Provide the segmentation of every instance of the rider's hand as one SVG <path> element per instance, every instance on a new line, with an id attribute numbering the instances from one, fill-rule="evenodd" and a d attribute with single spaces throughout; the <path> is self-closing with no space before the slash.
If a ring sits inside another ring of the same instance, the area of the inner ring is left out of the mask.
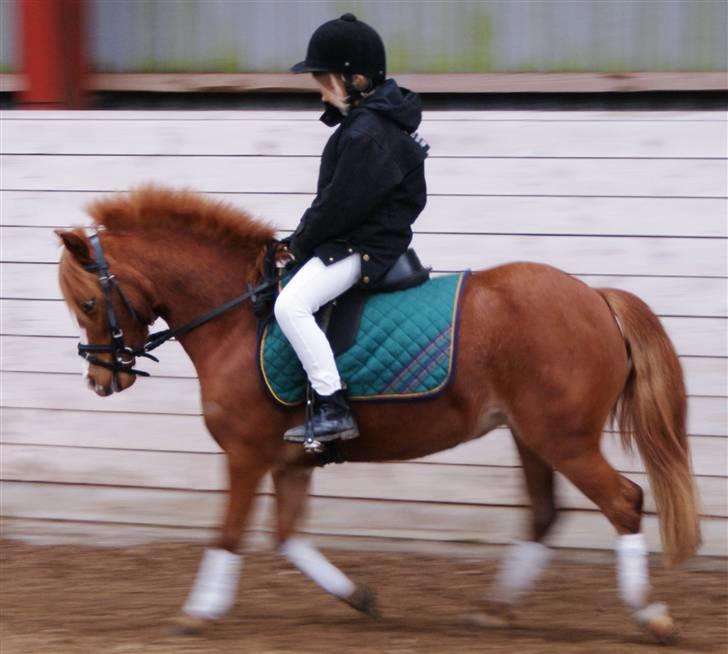
<path id="1" fill-rule="evenodd" d="M 295 262 L 296 258 L 292 251 L 290 250 L 288 241 L 284 240 L 278 244 L 274 257 L 275 264 L 277 268 L 287 268 L 291 263 Z"/>

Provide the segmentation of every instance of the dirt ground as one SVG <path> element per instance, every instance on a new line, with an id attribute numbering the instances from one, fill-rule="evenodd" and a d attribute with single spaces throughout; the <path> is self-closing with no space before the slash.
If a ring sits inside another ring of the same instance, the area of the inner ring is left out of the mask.
<path id="1" fill-rule="evenodd" d="M 318 653 L 470 653 L 507 652 L 530 654 L 545 652 L 574 653 L 728 652 L 728 577 L 723 566 L 685 570 L 667 570 L 658 563 L 653 566 L 654 599 L 668 602 L 681 633 L 677 644 L 667 649 L 654 643 L 634 625 L 617 599 L 613 566 L 589 563 L 558 563 L 551 567 L 536 590 L 520 608 L 514 628 L 480 630 L 463 621 L 497 569 L 495 559 L 452 558 L 372 552 L 328 551 L 332 560 L 355 579 L 377 590 L 383 616 L 379 621 L 364 617 L 327 595 L 273 553 L 253 553 L 246 558 L 238 602 L 228 618 L 202 635 L 184 637 L 169 635 L 169 619 L 177 613 L 191 584 L 202 551 L 199 544 L 172 543 L 112 549 L 59 546 L 40 547 L 2 540 L 0 591 L 0 653 L 5 654 L 117 654 Z"/>

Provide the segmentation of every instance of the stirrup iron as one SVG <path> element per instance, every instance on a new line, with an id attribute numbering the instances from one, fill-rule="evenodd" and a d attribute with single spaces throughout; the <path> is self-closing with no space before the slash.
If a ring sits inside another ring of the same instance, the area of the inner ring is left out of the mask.
<path id="1" fill-rule="evenodd" d="M 312 437 L 306 437 L 303 443 L 303 448 L 305 452 L 310 453 L 320 453 L 324 451 L 325 445 L 316 439 Z"/>

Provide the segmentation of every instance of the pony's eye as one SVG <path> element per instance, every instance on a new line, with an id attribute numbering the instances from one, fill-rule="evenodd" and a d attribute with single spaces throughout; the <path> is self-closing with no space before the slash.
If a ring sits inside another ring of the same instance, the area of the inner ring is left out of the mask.
<path id="1" fill-rule="evenodd" d="M 91 299 L 86 300 L 81 303 L 81 307 L 85 314 L 86 313 L 90 313 L 95 307 L 96 302 L 95 299 L 91 298 Z"/>

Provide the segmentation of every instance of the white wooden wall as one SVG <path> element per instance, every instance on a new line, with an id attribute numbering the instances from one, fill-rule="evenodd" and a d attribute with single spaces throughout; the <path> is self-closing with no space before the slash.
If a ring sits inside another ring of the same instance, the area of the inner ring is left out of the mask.
<path id="1" fill-rule="evenodd" d="M 194 371 L 175 343 L 162 348 L 158 374 L 120 395 L 101 400 L 82 386 L 75 331 L 56 284 L 58 250 L 51 228 L 86 223 L 81 207 L 91 197 L 151 180 L 220 195 L 289 231 L 312 198 L 320 152 L 329 132 L 310 112 L 15 112 L 2 115 L 1 246 L 2 376 L 1 511 L 5 535 L 81 534 L 92 540 L 108 529 L 156 538 L 205 535 L 218 521 L 225 483 L 222 455 L 203 429 Z M 629 289 L 642 297 L 659 313 L 681 356 L 690 396 L 690 439 L 704 513 L 705 555 L 728 554 L 726 363 L 728 359 L 726 277 L 726 115 L 721 113 L 445 112 L 428 114 L 420 131 L 433 145 L 427 166 L 430 202 L 417 224 L 415 244 L 423 260 L 441 272 L 527 259 L 554 264 L 594 285 Z M 319 536 L 400 540 L 505 542 L 522 533 L 527 513 L 516 454 L 508 433 L 502 429 L 481 440 L 410 464 L 333 466 L 316 473 L 309 531 Z M 566 512 L 551 541 L 559 546 L 611 548 L 612 529 L 591 503 L 561 479 L 559 494 Z M 603 446 L 616 467 L 646 487 L 641 463 L 620 451 L 614 434 L 606 434 Z M 254 527 L 269 529 L 270 488 L 266 481 Z M 651 548 L 659 549 L 655 516 L 645 519 Z"/>

